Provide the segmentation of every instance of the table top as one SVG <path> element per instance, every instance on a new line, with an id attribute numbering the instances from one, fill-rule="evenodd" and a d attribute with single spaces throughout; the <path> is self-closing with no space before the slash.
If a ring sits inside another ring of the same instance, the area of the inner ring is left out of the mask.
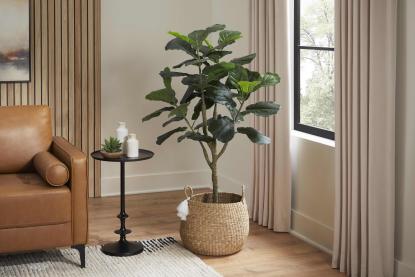
<path id="1" fill-rule="evenodd" d="M 132 162 L 146 160 L 151 158 L 155 155 L 152 151 L 143 149 L 139 149 L 139 157 L 134 158 L 130 158 L 125 155 L 120 156 L 122 157 L 114 158 L 107 158 L 102 155 L 101 150 L 98 150 L 91 153 L 91 157 L 96 160 L 112 162 Z"/>

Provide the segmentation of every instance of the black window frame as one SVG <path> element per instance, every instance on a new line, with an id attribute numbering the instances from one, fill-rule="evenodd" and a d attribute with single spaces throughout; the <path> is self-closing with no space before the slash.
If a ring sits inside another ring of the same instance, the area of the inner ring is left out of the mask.
<path id="1" fill-rule="evenodd" d="M 300 26 L 301 12 L 300 10 L 301 0 L 295 0 L 294 3 L 294 130 L 300 131 L 306 133 L 317 136 L 332 140 L 335 140 L 335 133 L 332 131 L 304 124 L 301 123 L 300 111 L 301 91 L 300 93 L 301 86 L 300 82 L 301 60 L 300 54 L 302 49 L 311 50 L 330 51 L 334 51 L 334 47 L 325 47 L 303 46 L 301 45 L 300 36 Z"/>

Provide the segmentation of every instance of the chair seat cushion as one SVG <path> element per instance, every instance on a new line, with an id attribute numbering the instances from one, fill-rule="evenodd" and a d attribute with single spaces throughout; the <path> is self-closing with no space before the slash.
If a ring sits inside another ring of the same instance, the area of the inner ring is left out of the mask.
<path id="1" fill-rule="evenodd" d="M 54 187 L 50 186 L 37 174 L 0 174 L 0 229 L 22 227 L 59 224 L 71 221 L 71 194 L 68 186 Z"/>

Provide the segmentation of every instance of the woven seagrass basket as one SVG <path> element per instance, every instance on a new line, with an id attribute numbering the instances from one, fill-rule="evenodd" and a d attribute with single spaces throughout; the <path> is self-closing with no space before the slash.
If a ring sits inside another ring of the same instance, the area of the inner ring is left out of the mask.
<path id="1" fill-rule="evenodd" d="M 220 256 L 233 254 L 241 250 L 249 234 L 249 218 L 248 211 L 244 195 L 244 188 L 241 195 L 230 193 L 219 192 L 219 203 L 212 203 L 212 193 L 193 194 L 191 187 L 185 187 L 185 193 L 188 198 L 189 213 L 185 221 L 181 221 L 180 232 L 181 239 L 185 247 L 194 253 L 202 255 L 216 256 Z"/>

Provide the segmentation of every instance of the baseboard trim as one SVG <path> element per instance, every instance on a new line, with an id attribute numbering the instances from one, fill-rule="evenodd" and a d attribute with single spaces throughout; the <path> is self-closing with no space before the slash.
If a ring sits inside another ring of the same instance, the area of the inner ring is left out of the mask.
<path id="1" fill-rule="evenodd" d="M 166 172 L 142 174 L 129 175 L 125 177 L 126 183 L 126 195 L 146 193 L 182 190 L 185 185 L 189 185 L 196 189 L 203 188 L 211 188 L 211 179 L 210 172 L 206 170 L 189 170 L 187 171 L 182 171 Z M 119 195 L 119 176 L 114 177 L 103 177 L 101 181 L 101 196 L 103 197 Z M 241 184 L 237 181 L 229 177 L 225 176 L 219 174 L 220 190 L 221 191 L 231 192 L 241 194 Z"/>
<path id="2" fill-rule="evenodd" d="M 292 210 L 292 220 L 291 233 L 295 236 L 309 243 L 323 251 L 330 254 L 332 253 L 331 246 L 332 246 L 333 234 L 334 233 L 333 228 L 307 215 L 293 209 Z"/>
<path id="3" fill-rule="evenodd" d="M 411 277 L 415 276 L 415 267 L 414 267 L 399 260 L 395 259 L 395 277 Z"/>
<path id="4" fill-rule="evenodd" d="M 147 189 L 143 190 L 144 189 L 132 190 L 126 190 L 125 195 L 145 194 L 148 193 L 166 192 L 175 191 L 184 191 L 184 186 L 176 186 L 172 187 Z M 118 196 L 121 194 L 118 192 L 107 192 L 109 193 L 102 194 L 101 197 L 109 197 Z M 193 189 L 209 189 L 209 187 L 208 186 L 200 185 L 195 185 L 197 186 L 192 186 Z"/>
<path id="5" fill-rule="evenodd" d="M 324 252 L 328 254 L 332 255 L 332 250 L 309 238 L 293 230 L 290 230 L 290 234 L 291 234 L 296 237 L 315 247 Z"/>
<path id="6" fill-rule="evenodd" d="M 308 221 L 312 222 L 314 224 L 321 226 L 321 227 L 330 231 L 333 232 L 334 230 L 333 228 L 311 217 L 305 214 L 294 209 L 292 209 L 291 212 L 298 216 L 300 216 Z"/>
<path id="7" fill-rule="evenodd" d="M 243 193 L 242 192 L 242 185 L 245 185 L 245 190 L 247 190 L 246 184 L 242 184 L 242 183 L 228 176 L 221 174 L 218 175 L 220 186 L 220 191 L 229 192 L 239 194 Z"/>
<path id="8" fill-rule="evenodd" d="M 134 194 L 158 192 L 181 190 L 183 189 L 185 185 L 190 185 L 194 188 L 206 188 L 210 187 L 210 172 L 203 170 L 191 170 L 187 171 L 182 171 L 168 172 L 154 173 L 130 175 L 125 177 L 126 185 L 126 195 Z M 120 181 L 118 176 L 116 177 L 104 177 L 101 181 L 101 193 L 102 197 L 119 195 L 120 191 L 119 184 Z"/>

